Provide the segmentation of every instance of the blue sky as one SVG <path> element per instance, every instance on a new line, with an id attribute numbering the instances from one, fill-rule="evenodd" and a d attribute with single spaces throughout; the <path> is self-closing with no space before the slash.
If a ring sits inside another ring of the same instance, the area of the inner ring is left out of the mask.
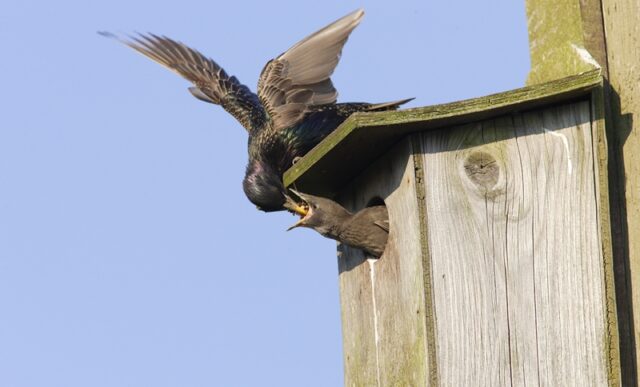
<path id="1" fill-rule="evenodd" d="M 284 231 L 295 219 L 291 215 L 259 213 L 245 198 L 241 186 L 246 160 L 246 132 L 221 108 L 198 101 L 187 92 L 188 82 L 126 47 L 96 34 L 99 29 L 117 32 L 149 31 L 170 36 L 204 52 L 254 90 L 262 65 L 306 35 L 357 8 L 365 7 L 366 18 L 351 36 L 333 79 L 343 101 L 384 101 L 416 96 L 410 107 L 453 101 L 523 86 L 529 66 L 524 1 L 288 1 L 255 2 L 59 1 L 4 0 L 0 6 L 0 40 L 3 52 L 0 68 L 0 381 L 0 387 L 151 386 L 332 386 L 342 385 L 342 355 L 335 243 L 309 230 Z"/>

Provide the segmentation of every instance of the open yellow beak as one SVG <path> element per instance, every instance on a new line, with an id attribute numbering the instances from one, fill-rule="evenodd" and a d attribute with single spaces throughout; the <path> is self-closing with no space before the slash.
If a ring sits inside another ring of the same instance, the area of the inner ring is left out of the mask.
<path id="1" fill-rule="evenodd" d="M 289 227 L 286 231 L 289 231 L 293 229 L 304 225 L 305 218 L 301 218 L 300 220 L 293 225 Z"/>
<path id="2" fill-rule="evenodd" d="M 286 194 L 286 200 L 284 204 L 284 207 L 291 212 L 300 216 L 302 218 L 292 226 L 287 229 L 287 232 L 294 228 L 299 227 L 303 225 L 306 217 L 310 212 L 310 208 L 306 204 L 300 204 L 295 201 Z M 299 193 L 293 191 L 297 194 Z"/>
<path id="3" fill-rule="evenodd" d="M 292 211 L 299 215 L 303 217 L 307 215 L 308 214 L 308 210 L 306 207 L 298 205 L 296 205 L 293 209 L 292 207 Z"/>
<path id="4" fill-rule="evenodd" d="M 283 206 L 288 210 L 302 217 L 305 217 L 308 213 L 308 209 L 306 206 L 298 204 L 293 200 L 287 196 L 286 195 L 286 200 Z"/>

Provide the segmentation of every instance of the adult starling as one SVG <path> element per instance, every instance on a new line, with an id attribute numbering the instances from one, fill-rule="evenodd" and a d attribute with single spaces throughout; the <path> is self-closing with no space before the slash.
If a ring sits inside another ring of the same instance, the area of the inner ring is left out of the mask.
<path id="1" fill-rule="evenodd" d="M 389 232 L 389 222 L 387 208 L 383 205 L 378 205 L 365 208 L 353 214 L 334 201 L 326 198 L 305 194 L 291 189 L 303 201 L 306 208 L 306 214 L 295 224 L 287 230 L 299 227 L 307 227 L 315 230 L 322 235 L 353 247 L 358 248 L 375 258 L 379 258 L 385 249 Z"/>
<path id="2" fill-rule="evenodd" d="M 150 34 L 124 39 L 102 32 L 104 36 L 114 37 L 139 52 L 172 70 L 193 83 L 189 90 L 198 99 L 221 106 L 236 118 L 249 133 L 248 151 L 249 159 L 243 183 L 243 189 L 249 200 L 261 210 L 268 212 L 286 209 L 302 214 L 302 209 L 287 194 L 282 182 L 282 175 L 292 164 L 295 159 L 304 155 L 354 112 L 386 110 L 394 109 L 411 99 L 378 104 L 362 103 L 336 103 L 337 93 L 330 78 L 339 60 L 343 46 L 352 30 L 358 25 L 364 14 L 364 10 L 358 10 L 310 35 L 265 65 L 259 78 L 256 95 L 236 78 L 227 74 L 217 63 L 183 44 L 167 37 Z"/>

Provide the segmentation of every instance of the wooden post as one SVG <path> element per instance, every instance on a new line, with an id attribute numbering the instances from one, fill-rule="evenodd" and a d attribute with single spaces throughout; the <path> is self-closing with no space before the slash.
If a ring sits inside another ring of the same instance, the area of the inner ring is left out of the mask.
<path id="1" fill-rule="evenodd" d="M 608 204 L 611 216 L 613 257 L 615 277 L 618 322 L 620 334 L 622 385 L 638 385 L 637 371 L 640 365 L 636 347 L 640 340 L 640 126 L 633 116 L 640 113 L 640 23 L 640 4 L 634 0 L 527 0 L 527 9 L 531 47 L 532 68 L 529 78 L 529 84 L 547 81 L 594 67 L 601 67 L 604 79 L 603 102 L 603 114 L 606 118 L 609 161 L 608 183 L 610 198 Z"/>

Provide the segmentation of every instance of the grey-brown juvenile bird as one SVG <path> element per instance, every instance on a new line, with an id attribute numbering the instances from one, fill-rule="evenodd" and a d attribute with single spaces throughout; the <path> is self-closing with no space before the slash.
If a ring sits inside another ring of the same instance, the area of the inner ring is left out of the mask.
<path id="1" fill-rule="evenodd" d="M 357 10 L 305 38 L 265 65 L 259 78 L 256 95 L 235 77 L 227 74 L 217 63 L 185 45 L 166 37 L 152 34 L 118 39 L 130 47 L 172 70 L 193 83 L 189 90 L 195 97 L 206 102 L 220 105 L 243 125 L 249 134 L 249 160 L 243 182 L 243 189 L 249 200 L 263 211 L 277 211 L 285 209 L 302 214 L 301 209 L 287 194 L 282 183 L 282 176 L 296 158 L 303 156 L 354 112 L 386 110 L 394 109 L 411 99 L 378 104 L 362 103 L 336 103 L 337 94 L 330 77 L 338 63 L 344 45 L 353 29 L 358 25 L 364 14 L 364 10 Z M 112 34 L 102 32 L 105 36 L 116 37 Z"/>
<path id="2" fill-rule="evenodd" d="M 292 190 L 304 203 L 306 213 L 299 221 L 287 230 L 297 227 L 307 227 L 315 230 L 322 235 L 353 247 L 361 249 L 375 258 L 379 258 L 384 251 L 387 242 L 389 231 L 389 222 L 387 208 L 383 205 L 378 205 L 365 208 L 353 214 L 334 201 L 329 199 Z"/>

